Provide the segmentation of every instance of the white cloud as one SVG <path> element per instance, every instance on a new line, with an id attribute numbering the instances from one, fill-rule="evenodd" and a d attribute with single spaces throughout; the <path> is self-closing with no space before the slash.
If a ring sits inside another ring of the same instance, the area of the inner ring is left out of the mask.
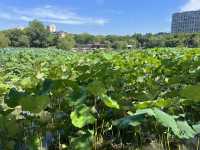
<path id="1" fill-rule="evenodd" d="M 25 16 L 20 16 L 19 19 L 23 21 L 27 21 L 28 22 L 32 20 L 32 18 Z"/>
<path id="2" fill-rule="evenodd" d="M 188 0 L 188 1 L 181 9 L 181 11 L 185 11 L 198 10 L 200 9 L 200 0 Z"/>
<path id="3" fill-rule="evenodd" d="M 7 10 L 0 10 L 0 17 L 1 19 L 12 20 L 19 20 L 28 22 L 29 21 L 36 19 L 49 23 L 67 24 L 76 25 L 90 24 L 91 25 L 103 25 L 109 22 L 108 21 L 108 20 L 103 18 L 91 17 L 86 17 L 78 15 L 76 12 L 70 10 L 54 7 L 50 5 L 45 5 L 47 6 L 34 8 L 28 9 L 23 9 L 23 10 L 16 8 L 10 9 L 6 11 Z"/>

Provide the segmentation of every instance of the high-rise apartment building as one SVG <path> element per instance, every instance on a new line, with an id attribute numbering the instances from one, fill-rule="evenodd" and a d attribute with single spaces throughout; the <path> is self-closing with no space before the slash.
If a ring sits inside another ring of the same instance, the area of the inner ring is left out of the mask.
<path id="1" fill-rule="evenodd" d="M 56 25 L 54 24 L 47 26 L 47 30 L 52 33 L 56 32 Z"/>
<path id="2" fill-rule="evenodd" d="M 171 31 L 173 33 L 187 33 L 200 32 L 200 10 L 198 11 L 194 11 L 182 12 L 173 14 L 172 20 L 172 24 Z"/>

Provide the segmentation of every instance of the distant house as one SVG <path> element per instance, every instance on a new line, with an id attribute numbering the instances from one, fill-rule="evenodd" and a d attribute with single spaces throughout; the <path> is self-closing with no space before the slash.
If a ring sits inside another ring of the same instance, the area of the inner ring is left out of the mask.
<path id="1" fill-rule="evenodd" d="M 59 31 L 55 33 L 60 37 L 63 38 L 69 33 L 67 33 L 63 31 Z"/>
<path id="2" fill-rule="evenodd" d="M 77 50 L 85 51 L 90 50 L 103 49 L 101 50 L 106 49 L 107 45 L 106 44 L 102 44 L 97 42 L 97 43 L 82 44 L 77 44 L 76 47 Z"/>
<path id="3" fill-rule="evenodd" d="M 106 48 L 106 44 L 102 44 L 97 42 L 95 43 L 90 44 L 91 48 L 94 49 L 105 49 Z"/>
<path id="4" fill-rule="evenodd" d="M 132 49 L 133 47 L 133 45 L 127 45 L 127 49 Z"/>

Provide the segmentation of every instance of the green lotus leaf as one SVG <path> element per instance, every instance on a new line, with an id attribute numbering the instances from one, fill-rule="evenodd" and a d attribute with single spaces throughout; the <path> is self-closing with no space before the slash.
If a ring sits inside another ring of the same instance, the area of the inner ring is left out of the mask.
<path id="1" fill-rule="evenodd" d="M 116 101 L 112 100 L 112 98 L 104 94 L 102 96 L 101 94 L 101 99 L 107 107 L 118 109 L 120 109 L 120 107 L 118 103 Z"/>
<path id="2" fill-rule="evenodd" d="M 181 91 L 180 94 L 182 97 L 196 101 L 200 101 L 200 85 L 192 85 L 188 86 Z"/>
<path id="3" fill-rule="evenodd" d="M 90 112 L 90 109 L 85 105 L 84 104 L 77 106 L 77 107 L 72 113 L 71 111 L 70 117 L 73 125 L 78 128 L 82 128 L 86 125 L 95 123 L 96 119 Z"/>

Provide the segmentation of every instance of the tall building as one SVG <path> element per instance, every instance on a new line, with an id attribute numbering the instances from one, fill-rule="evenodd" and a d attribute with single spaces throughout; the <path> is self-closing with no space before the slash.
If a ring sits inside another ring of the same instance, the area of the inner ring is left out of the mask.
<path id="1" fill-rule="evenodd" d="M 56 25 L 54 24 L 47 26 L 47 30 L 52 33 L 56 32 Z"/>
<path id="2" fill-rule="evenodd" d="M 196 11 L 190 11 L 177 13 L 173 14 L 172 20 L 172 24 L 171 31 L 173 33 L 187 33 L 200 32 L 200 10 Z"/>

